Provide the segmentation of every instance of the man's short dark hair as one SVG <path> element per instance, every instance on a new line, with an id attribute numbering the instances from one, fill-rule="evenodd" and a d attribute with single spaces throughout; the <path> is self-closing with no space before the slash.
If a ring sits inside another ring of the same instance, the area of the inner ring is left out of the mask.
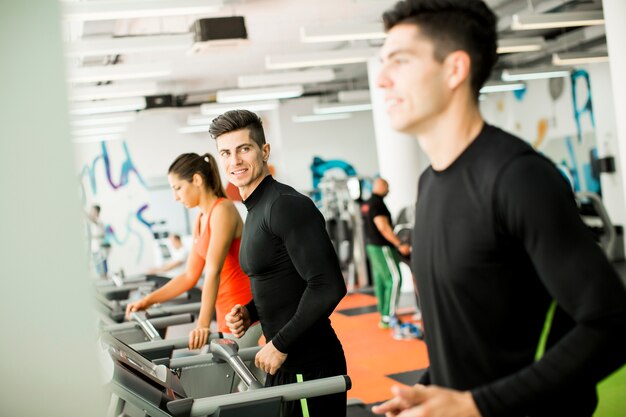
<path id="1" fill-rule="evenodd" d="M 470 84 L 476 99 L 480 89 L 489 77 L 498 58 L 497 53 L 497 32 L 496 28 L 497 18 L 491 9 L 481 0 L 403 0 L 396 3 L 394 7 L 383 14 L 383 20 L 386 31 L 399 24 L 412 24 L 417 25 L 421 34 L 432 40 L 435 48 L 434 58 L 441 63 L 449 53 L 458 50 L 463 50 L 470 56 L 471 62 Z"/>
<path id="2" fill-rule="evenodd" d="M 231 110 L 219 116 L 213 120 L 209 128 L 210 135 L 215 139 L 224 134 L 230 132 L 244 129 L 248 129 L 251 139 L 261 148 L 266 142 L 261 119 L 257 114 L 247 110 Z"/>

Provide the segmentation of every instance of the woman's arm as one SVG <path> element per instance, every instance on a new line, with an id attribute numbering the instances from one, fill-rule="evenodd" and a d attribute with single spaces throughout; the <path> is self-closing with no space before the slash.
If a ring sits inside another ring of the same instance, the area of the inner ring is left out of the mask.
<path id="1" fill-rule="evenodd" d="M 240 218 L 238 213 L 230 201 L 226 200 L 214 207 L 210 222 L 210 239 L 206 256 L 205 279 L 202 293 L 200 314 L 198 318 L 197 327 L 190 335 L 190 349 L 198 348 L 204 345 L 208 339 L 210 322 L 215 310 L 215 306 L 220 280 L 220 275 L 224 262 L 236 233 L 238 222 Z"/>
<path id="2" fill-rule="evenodd" d="M 200 277 L 205 264 L 203 259 L 195 252 L 195 244 L 188 256 L 187 267 L 185 271 L 172 279 L 165 285 L 149 294 L 140 300 L 133 303 L 128 304 L 126 310 L 127 318 L 131 312 L 147 309 L 154 304 L 164 302 L 174 298 L 195 286 Z"/>

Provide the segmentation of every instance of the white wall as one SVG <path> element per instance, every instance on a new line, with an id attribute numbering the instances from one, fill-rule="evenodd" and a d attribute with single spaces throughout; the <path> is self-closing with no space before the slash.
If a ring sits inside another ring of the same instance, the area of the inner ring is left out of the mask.
<path id="1" fill-rule="evenodd" d="M 325 160 L 338 159 L 344 160 L 353 166 L 359 176 L 372 176 L 378 173 L 378 165 L 373 124 L 371 112 L 355 112 L 350 119 L 331 120 L 306 123 L 295 123 L 291 120 L 293 115 L 305 115 L 312 114 L 312 107 L 319 100 L 315 97 L 308 97 L 295 100 L 290 100 L 281 105 L 280 112 L 280 120 L 283 144 L 285 171 L 285 176 L 279 179 L 302 191 L 312 190 L 312 175 L 310 169 L 314 156 L 318 156 Z M 273 139 L 269 138 L 270 144 Z"/>

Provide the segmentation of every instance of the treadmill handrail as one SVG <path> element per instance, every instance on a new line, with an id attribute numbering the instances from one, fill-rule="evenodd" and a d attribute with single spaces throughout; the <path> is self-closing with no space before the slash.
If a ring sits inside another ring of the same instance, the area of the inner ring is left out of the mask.
<path id="1" fill-rule="evenodd" d="M 189 323 L 193 322 L 194 316 L 189 313 L 182 314 L 162 317 L 151 319 L 149 320 L 155 329 L 162 329 L 170 326 Z M 118 323 L 102 326 L 101 329 L 106 332 L 111 332 L 129 330 L 139 327 L 137 322 L 129 321 L 131 322 Z"/>
<path id="2" fill-rule="evenodd" d="M 160 340 L 156 340 L 131 344 L 130 343 L 130 347 L 139 352 L 143 352 L 158 349 L 168 348 L 175 349 L 182 349 L 188 347 L 189 343 L 189 337 L 183 337 L 181 338 L 170 339 Z M 220 332 L 210 333 L 208 342 L 214 338 L 222 338 L 223 334 Z"/>
<path id="3" fill-rule="evenodd" d="M 162 340 L 162 339 L 158 332 L 150 321 L 146 319 L 146 315 L 145 312 L 130 312 L 130 320 L 137 322 L 141 328 L 150 340 Z"/>
<path id="4" fill-rule="evenodd" d="M 298 383 L 294 383 L 235 393 L 206 397 L 194 400 L 190 407 L 180 407 L 177 405 L 188 403 L 190 399 L 185 399 L 172 401 L 167 404 L 168 410 L 176 417 L 197 417 L 210 415 L 218 411 L 220 407 L 242 403 L 280 397 L 284 401 L 293 401 L 308 398 L 344 392 L 351 388 L 351 381 L 349 376 L 345 375 L 324 378 Z M 185 413 L 185 409 L 190 410 Z"/>

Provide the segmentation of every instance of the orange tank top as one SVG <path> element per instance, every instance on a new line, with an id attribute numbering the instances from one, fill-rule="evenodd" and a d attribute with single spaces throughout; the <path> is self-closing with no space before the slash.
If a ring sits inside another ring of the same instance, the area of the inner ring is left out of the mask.
<path id="1" fill-rule="evenodd" d="M 217 295 L 215 309 L 215 313 L 219 331 L 224 332 L 230 332 L 225 323 L 225 315 L 237 304 L 246 305 L 252 298 L 249 277 L 243 272 L 239 264 L 239 254 L 241 238 L 237 238 L 232 241 L 224 262 L 220 275 L 220 282 Z M 220 198 L 212 206 L 208 216 L 204 230 L 201 230 L 201 221 L 202 213 L 199 213 L 196 219 L 193 232 L 193 243 L 192 250 L 190 254 L 189 265 L 193 272 L 201 274 L 206 262 L 207 253 L 210 240 L 210 220 L 213 209 L 225 198 Z"/>

